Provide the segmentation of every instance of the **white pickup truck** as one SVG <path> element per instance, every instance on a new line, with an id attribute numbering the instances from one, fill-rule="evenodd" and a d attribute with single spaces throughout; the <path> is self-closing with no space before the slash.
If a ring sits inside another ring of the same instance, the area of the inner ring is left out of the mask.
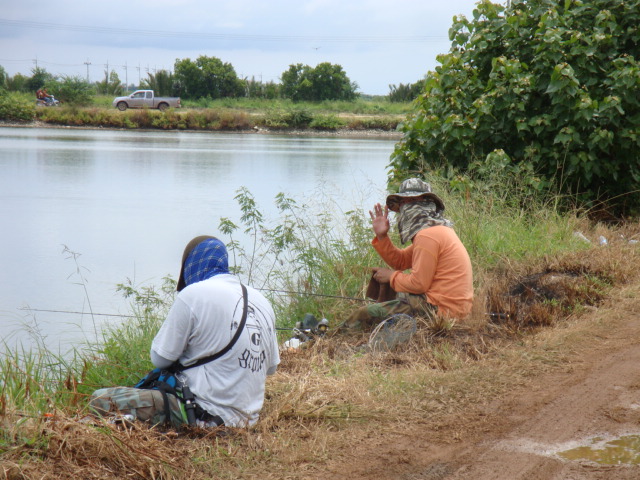
<path id="1" fill-rule="evenodd" d="M 158 109 L 161 111 L 165 111 L 170 107 L 177 108 L 181 108 L 180 97 L 156 97 L 153 90 L 138 90 L 127 96 L 117 97 L 113 100 L 112 105 L 121 111 L 125 111 L 128 108 L 147 108 Z"/>

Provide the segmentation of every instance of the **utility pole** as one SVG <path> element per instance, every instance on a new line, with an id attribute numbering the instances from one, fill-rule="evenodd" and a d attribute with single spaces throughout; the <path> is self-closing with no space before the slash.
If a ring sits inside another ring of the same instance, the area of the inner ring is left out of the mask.
<path id="1" fill-rule="evenodd" d="M 138 87 L 140 86 L 141 82 L 141 78 L 140 73 L 141 69 L 140 64 L 135 68 L 137 68 L 139 77 Z"/>
<path id="2" fill-rule="evenodd" d="M 84 63 L 86 65 L 87 71 L 87 83 L 89 83 L 89 67 L 91 64 L 91 63 L 88 58 Z"/>
<path id="3" fill-rule="evenodd" d="M 125 74 L 125 87 L 126 85 L 125 91 L 127 92 L 129 91 L 128 86 L 128 76 L 127 63 L 126 61 L 124 66 Z"/>

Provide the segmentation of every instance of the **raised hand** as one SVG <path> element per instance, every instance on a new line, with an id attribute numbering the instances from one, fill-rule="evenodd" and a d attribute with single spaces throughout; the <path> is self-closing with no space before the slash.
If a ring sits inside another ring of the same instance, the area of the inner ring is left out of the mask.
<path id="1" fill-rule="evenodd" d="M 390 226 L 388 218 L 388 214 L 389 210 L 385 204 L 384 210 L 380 203 L 376 203 L 378 204 L 374 205 L 373 211 L 369 211 L 372 221 L 372 228 L 377 238 L 380 240 L 387 236 Z"/>

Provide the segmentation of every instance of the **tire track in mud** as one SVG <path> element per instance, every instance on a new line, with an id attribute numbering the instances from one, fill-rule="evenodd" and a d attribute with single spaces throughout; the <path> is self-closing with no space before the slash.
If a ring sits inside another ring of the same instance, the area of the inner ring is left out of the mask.
<path id="1" fill-rule="evenodd" d="M 598 313 L 602 318 L 616 319 L 613 327 L 605 338 L 591 338 L 566 372 L 543 375 L 532 384 L 495 407 L 503 412 L 511 426 L 505 434 L 487 436 L 492 438 L 469 445 L 455 454 L 455 470 L 440 478 L 449 480 L 468 479 L 480 480 L 557 479 L 640 479 L 640 465 L 601 465 L 586 461 L 568 461 L 559 457 L 558 453 L 588 444 L 593 437 L 612 438 L 640 434 L 640 300 L 634 298 L 621 301 Z"/>

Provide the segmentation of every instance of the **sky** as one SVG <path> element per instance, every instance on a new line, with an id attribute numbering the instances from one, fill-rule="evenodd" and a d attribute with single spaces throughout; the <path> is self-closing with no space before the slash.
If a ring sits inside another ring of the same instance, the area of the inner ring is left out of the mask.
<path id="1" fill-rule="evenodd" d="M 36 65 L 55 75 L 82 76 L 92 82 L 103 79 L 107 70 L 115 70 L 122 82 L 136 85 L 150 73 L 163 69 L 171 71 L 177 59 L 196 59 L 202 55 L 217 58 L 232 65 L 239 77 L 266 82 L 279 82 L 280 75 L 293 64 L 315 66 L 323 61 L 340 65 L 361 94 L 387 95 L 390 85 L 409 84 L 418 81 L 437 66 L 437 55 L 449 51 L 448 31 L 456 14 L 471 18 L 477 0 L 115 0 L 106 2 L 63 0 L 52 2 L 41 0 L 0 0 L 0 64 L 10 76 L 20 73 L 29 76 Z"/>

